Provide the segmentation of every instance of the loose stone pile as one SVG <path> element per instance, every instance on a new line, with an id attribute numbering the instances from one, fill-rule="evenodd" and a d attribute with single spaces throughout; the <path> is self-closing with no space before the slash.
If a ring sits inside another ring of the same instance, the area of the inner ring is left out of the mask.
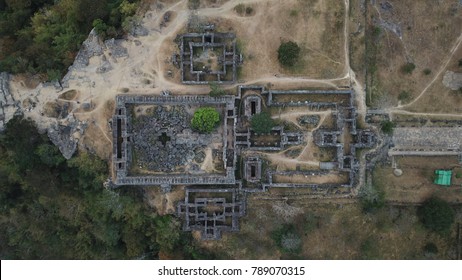
<path id="1" fill-rule="evenodd" d="M 202 151 L 201 147 L 204 147 L 211 142 L 210 137 L 204 136 L 190 130 L 191 115 L 186 112 L 184 104 L 177 106 L 173 106 L 169 109 L 163 106 L 158 106 L 146 115 L 139 116 L 133 123 L 133 134 L 134 149 L 139 167 L 154 171 L 168 172 L 179 171 L 185 172 L 184 166 L 190 163 L 197 157 L 197 162 L 201 162 L 205 156 Z M 193 164 L 189 166 L 190 171 L 199 171 L 199 165 Z"/>
<path id="2" fill-rule="evenodd" d="M 316 126 L 319 122 L 320 121 L 320 117 L 317 115 L 305 115 L 297 118 L 298 123 L 301 125 L 312 125 Z"/>

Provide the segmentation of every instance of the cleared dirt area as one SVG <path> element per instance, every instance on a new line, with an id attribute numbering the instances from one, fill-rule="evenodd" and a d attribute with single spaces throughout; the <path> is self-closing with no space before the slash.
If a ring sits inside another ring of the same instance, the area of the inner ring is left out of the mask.
<path id="1" fill-rule="evenodd" d="M 185 192 L 183 187 L 174 187 L 171 192 L 167 193 L 162 193 L 160 188 L 152 188 L 146 187 L 148 188 L 144 188 L 145 194 L 145 199 L 151 207 L 153 207 L 156 212 L 160 215 L 172 214 L 176 212 L 176 203 L 179 201 L 184 200 Z"/>
<path id="2" fill-rule="evenodd" d="M 374 184 L 385 191 L 385 199 L 392 202 L 407 203 L 420 203 L 434 195 L 441 197 L 450 202 L 459 204 L 462 200 L 462 185 L 456 184 L 459 180 L 455 180 L 456 172 L 453 173 L 453 184 L 448 188 L 436 185 L 433 182 L 435 169 L 440 169 L 451 170 L 461 168 L 457 158 L 458 157 L 401 157 L 395 156 L 397 167 L 403 171 L 403 175 L 398 177 L 393 174 L 393 169 L 389 166 L 376 167 L 374 174 Z"/>
<path id="3" fill-rule="evenodd" d="M 284 183 L 289 182 L 299 184 L 344 184 L 348 183 L 349 178 L 347 173 L 337 172 L 330 172 L 329 174 L 317 175 L 303 175 L 299 174 L 295 175 L 273 175 L 273 182 L 278 183 Z"/>
<path id="4" fill-rule="evenodd" d="M 442 1 L 435 5 L 435 1 L 430 0 L 416 1 L 407 1 L 389 0 L 385 5 L 383 1 L 367 1 L 368 40 L 371 40 L 370 45 L 376 46 L 376 58 L 371 52 L 375 49 L 371 48 L 366 50 L 366 56 L 369 60 L 368 65 L 370 71 L 376 70 L 375 79 L 369 86 L 372 92 L 372 105 L 382 107 L 396 106 L 400 100 L 402 104 L 409 102 L 418 96 L 432 81 L 447 61 L 451 59 L 454 46 L 461 35 L 462 17 L 460 2 L 456 0 Z M 442 99 L 441 92 L 437 89 L 426 92 Z M 409 66 L 407 70 L 403 67 L 407 64 Z"/>
<path id="5" fill-rule="evenodd" d="M 228 24 L 234 29 L 241 44 L 246 59 L 242 71 L 242 77 L 247 80 L 257 79 L 266 76 L 282 75 L 301 76 L 316 78 L 336 78 L 341 76 L 344 68 L 344 53 L 342 52 L 344 44 L 343 32 L 344 4 L 340 1 L 324 1 L 314 0 L 296 1 L 263 1 L 254 5 L 255 15 L 251 17 L 241 18 L 234 20 L 230 19 Z M 282 41 L 293 41 L 298 43 L 302 49 L 301 60 L 291 69 L 285 69 L 280 66 L 277 60 L 277 49 Z"/>

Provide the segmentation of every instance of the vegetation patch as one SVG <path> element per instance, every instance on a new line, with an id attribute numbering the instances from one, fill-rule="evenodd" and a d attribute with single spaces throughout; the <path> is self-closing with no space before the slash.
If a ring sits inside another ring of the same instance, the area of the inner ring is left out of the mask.
<path id="1" fill-rule="evenodd" d="M 402 101 L 403 102 L 409 102 L 411 98 L 411 95 L 409 91 L 403 90 L 403 92 L 402 90 L 398 96 L 398 100 Z"/>
<path id="2" fill-rule="evenodd" d="M 72 63 L 82 43 L 90 31 L 94 27 L 97 33 L 104 39 L 108 37 L 119 37 L 124 35 L 123 25 L 133 19 L 138 6 L 138 0 L 106 0 L 102 1 L 86 0 L 64 0 L 60 1 L 46 0 L 38 1 L 0 1 L 0 64 L 0 72 L 5 71 L 15 74 L 20 73 L 47 74 L 48 80 L 59 80 Z"/>
<path id="3" fill-rule="evenodd" d="M 436 232 L 441 233 L 447 233 L 454 221 L 455 217 L 454 211 L 449 204 L 445 201 L 436 197 L 432 197 L 422 205 L 419 210 L 419 215 L 424 226 L 429 229 Z"/>
<path id="4" fill-rule="evenodd" d="M 285 253 L 293 254 L 297 254 L 301 252 L 302 246 L 302 240 L 300 236 L 293 225 L 283 225 L 282 227 L 273 232 L 272 232 L 271 236 L 273 240 L 281 251 Z"/>
<path id="5" fill-rule="evenodd" d="M 278 59 L 282 66 L 291 67 L 295 65 L 300 56 L 301 49 L 298 45 L 298 44 L 292 41 L 287 41 L 289 42 L 285 42 L 281 43 L 278 49 Z"/>
<path id="6" fill-rule="evenodd" d="M 407 74 L 413 74 L 411 73 L 415 70 L 416 66 L 414 63 L 409 62 L 405 64 L 401 67 L 401 72 Z"/>
<path id="7" fill-rule="evenodd" d="M 210 89 L 209 95 L 213 97 L 217 97 L 222 96 L 226 94 L 225 90 L 220 87 L 216 82 L 211 82 L 209 83 Z"/>
<path id="8" fill-rule="evenodd" d="M 383 132 L 390 135 L 394 132 L 393 131 L 395 124 L 391 121 L 383 121 L 381 124 L 381 128 L 382 132 Z"/>
<path id="9" fill-rule="evenodd" d="M 181 231 L 179 221 L 172 216 L 160 216 L 143 201 L 143 194 L 140 188 L 122 188 L 115 190 L 104 189 L 103 183 L 108 177 L 108 167 L 104 161 L 88 153 L 82 152 L 69 160 L 63 157 L 56 146 L 51 143 L 46 134 L 39 134 L 33 122 L 16 116 L 6 125 L 6 129 L 0 139 L 0 259 L 156 259 L 163 257 L 182 259 L 205 258 L 209 259 L 215 257 L 196 246 L 191 235 Z"/>
<path id="10" fill-rule="evenodd" d="M 262 112 L 251 117 L 251 126 L 253 130 L 257 133 L 261 134 L 270 133 L 272 128 L 276 125 L 275 121 L 271 118 L 271 115 L 267 112 Z"/>
<path id="11" fill-rule="evenodd" d="M 191 121 L 192 128 L 204 133 L 210 133 L 216 128 L 220 121 L 220 116 L 217 110 L 211 107 L 206 107 L 196 110 L 196 111 Z"/>

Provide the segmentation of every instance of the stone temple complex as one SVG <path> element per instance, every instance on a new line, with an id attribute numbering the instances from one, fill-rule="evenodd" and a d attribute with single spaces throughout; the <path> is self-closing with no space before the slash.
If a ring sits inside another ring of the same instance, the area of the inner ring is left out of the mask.
<path id="1" fill-rule="evenodd" d="M 257 192 L 265 192 L 272 188 L 292 188 L 309 190 L 315 196 L 337 195 L 347 197 L 351 195 L 359 180 L 359 165 L 358 151 L 375 146 L 377 137 L 371 130 L 358 128 L 354 94 L 352 89 L 324 89 L 272 90 L 260 85 L 237 85 L 234 93 L 216 97 L 205 95 L 172 94 L 166 91 L 161 95 L 119 95 L 116 99 L 116 109 L 111 121 L 113 144 L 113 178 L 111 186 L 158 186 L 165 192 L 169 192 L 173 186 L 185 186 L 185 199 L 177 205 L 177 215 L 184 220 L 183 228 L 187 231 L 199 231 L 204 240 L 215 240 L 221 238 L 223 232 L 239 231 L 239 218 L 246 214 L 246 197 Z M 183 84 L 227 83 L 235 83 L 237 67 L 242 63 L 242 56 L 237 53 L 234 33 L 207 33 L 182 34 L 179 45 L 180 53 L 173 55 L 173 63 L 181 69 Z M 190 126 L 192 116 L 195 110 L 205 106 L 215 108 L 220 113 L 220 125 L 212 133 L 206 134 L 195 131 Z M 267 133 L 261 134 L 255 132 L 250 125 L 251 117 L 264 111 L 270 113 L 272 118 L 282 120 Z M 273 157 L 284 155 L 281 161 L 300 163 L 284 171 L 275 167 L 279 161 Z M 303 160 L 302 154 L 312 151 L 319 159 Z M 283 119 L 295 116 L 291 121 Z M 320 154 L 329 155 L 321 159 Z"/>

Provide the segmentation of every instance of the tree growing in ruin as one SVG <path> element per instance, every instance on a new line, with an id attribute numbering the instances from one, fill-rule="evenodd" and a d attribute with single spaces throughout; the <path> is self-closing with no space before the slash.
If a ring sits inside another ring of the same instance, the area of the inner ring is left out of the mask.
<path id="1" fill-rule="evenodd" d="M 252 116 L 251 121 L 251 126 L 253 130 L 257 133 L 263 134 L 264 133 L 270 133 L 272 128 L 276 125 L 274 121 L 271 117 L 269 113 L 265 112 L 263 112 Z"/>
<path id="2" fill-rule="evenodd" d="M 287 41 L 289 42 L 282 42 L 278 49 L 278 59 L 280 63 L 284 66 L 290 67 L 294 65 L 299 58 L 301 49 L 298 45 L 298 44 L 292 41 Z"/>
<path id="3" fill-rule="evenodd" d="M 191 123 L 192 128 L 199 131 L 199 132 L 208 133 L 212 132 L 217 126 L 220 122 L 220 118 L 219 114 L 217 110 L 211 107 L 205 107 L 199 109 L 195 112 L 193 117 Z"/>

